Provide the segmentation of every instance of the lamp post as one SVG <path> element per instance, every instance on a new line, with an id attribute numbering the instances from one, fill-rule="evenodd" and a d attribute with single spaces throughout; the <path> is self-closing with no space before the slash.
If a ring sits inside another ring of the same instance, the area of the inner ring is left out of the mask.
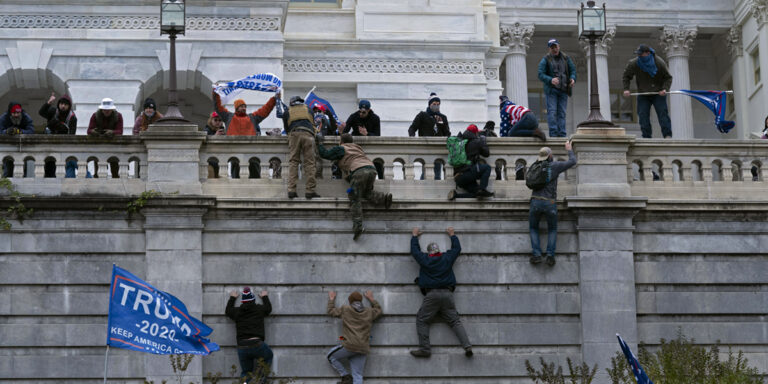
<path id="1" fill-rule="evenodd" d="M 161 28 L 160 33 L 169 35 L 170 43 L 170 74 L 168 94 L 168 106 L 167 111 L 163 118 L 157 121 L 160 123 L 190 123 L 182 115 L 178 107 L 177 85 L 176 62 L 175 42 L 177 34 L 185 35 L 185 4 L 184 0 L 161 0 L 161 20 L 160 24 Z"/>
<path id="2" fill-rule="evenodd" d="M 586 8 L 582 2 L 580 11 L 578 11 L 578 26 L 579 38 L 583 37 L 587 38 L 589 42 L 590 62 L 590 113 L 585 121 L 578 124 L 578 127 L 590 127 L 594 128 L 609 127 L 614 127 L 613 123 L 604 119 L 600 112 L 600 103 L 597 76 L 595 47 L 596 40 L 604 35 L 606 31 L 605 4 L 601 8 L 595 7 L 595 1 L 589 0 Z"/>

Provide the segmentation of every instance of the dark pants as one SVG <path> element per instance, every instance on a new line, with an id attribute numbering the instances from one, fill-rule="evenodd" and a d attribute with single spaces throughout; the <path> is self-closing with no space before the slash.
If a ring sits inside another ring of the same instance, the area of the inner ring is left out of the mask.
<path id="1" fill-rule="evenodd" d="M 353 230 L 356 231 L 363 228 L 362 200 L 366 199 L 374 205 L 381 206 L 385 205 L 386 196 L 384 193 L 373 190 L 375 181 L 377 177 L 377 171 L 373 168 L 362 168 L 353 172 L 350 178 L 350 190 L 348 194 L 350 202 L 350 209 L 353 219 Z"/>
<path id="2" fill-rule="evenodd" d="M 538 199 L 531 199 L 530 203 L 529 220 L 530 234 L 533 256 L 541 256 L 542 254 L 540 243 L 539 230 L 539 224 L 542 216 L 546 218 L 548 232 L 547 255 L 555 257 L 557 230 L 557 203 Z"/>
<path id="3" fill-rule="evenodd" d="M 534 131 L 538 128 L 539 125 L 538 120 L 535 115 L 531 112 L 526 112 L 521 118 L 515 125 L 511 127 L 507 133 L 507 136 L 518 137 L 528 137 L 533 136 Z"/>
<path id="4" fill-rule="evenodd" d="M 455 178 L 456 185 L 461 188 L 467 191 L 467 193 L 456 193 L 455 198 L 467 198 L 476 197 L 477 192 L 481 190 L 487 190 L 488 182 L 491 171 L 491 167 L 487 164 L 472 164 L 470 167 Z"/>
<path id="5" fill-rule="evenodd" d="M 453 292 L 448 289 L 432 289 L 426 295 L 418 312 L 416 321 L 419 344 L 419 349 L 427 351 L 431 349 L 429 334 L 429 323 L 438 315 L 450 326 L 464 348 L 471 347 L 467 334 L 460 320 L 459 315 L 455 307 Z"/>
<path id="6" fill-rule="evenodd" d="M 266 342 L 259 342 L 247 347 L 239 346 L 237 350 L 241 368 L 241 377 L 247 377 L 250 373 L 250 379 L 246 382 L 265 383 L 270 372 L 258 364 L 258 360 L 262 360 L 265 365 L 271 369 L 271 366 L 274 354 Z M 258 379 L 258 381 L 254 381 L 254 379 Z"/>
<path id="7" fill-rule="evenodd" d="M 637 97 L 637 110 L 643 138 L 652 138 L 652 128 L 650 120 L 650 110 L 652 104 L 654 108 L 661 127 L 663 137 L 672 136 L 671 123 L 669 116 L 666 96 L 654 95 L 642 95 Z"/>

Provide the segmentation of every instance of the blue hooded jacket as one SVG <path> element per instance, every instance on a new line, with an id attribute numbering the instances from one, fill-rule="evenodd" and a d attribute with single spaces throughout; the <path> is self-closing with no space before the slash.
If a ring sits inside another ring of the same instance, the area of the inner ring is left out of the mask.
<path id="1" fill-rule="evenodd" d="M 418 237 L 412 237 L 411 244 L 411 254 L 420 266 L 418 285 L 422 288 L 426 289 L 449 288 L 455 287 L 456 283 L 456 279 L 452 267 L 454 263 L 461 251 L 461 247 L 458 237 L 454 235 L 451 238 L 451 249 L 441 254 L 429 255 L 421 251 Z"/>

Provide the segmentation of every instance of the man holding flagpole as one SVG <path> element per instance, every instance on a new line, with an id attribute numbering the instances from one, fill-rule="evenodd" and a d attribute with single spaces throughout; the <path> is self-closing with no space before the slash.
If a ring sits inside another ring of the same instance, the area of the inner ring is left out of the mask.
<path id="1" fill-rule="evenodd" d="M 630 97 L 630 82 L 634 76 L 639 93 L 655 93 L 653 94 L 637 96 L 637 111 L 643 138 L 652 138 L 652 129 L 650 119 L 650 109 L 652 104 L 660 122 L 663 138 L 672 138 L 671 123 L 668 112 L 666 95 L 672 83 L 672 77 L 665 62 L 655 54 L 655 50 L 644 44 L 640 44 L 634 53 L 638 56 L 629 61 L 624 69 L 623 80 L 624 97 Z"/>

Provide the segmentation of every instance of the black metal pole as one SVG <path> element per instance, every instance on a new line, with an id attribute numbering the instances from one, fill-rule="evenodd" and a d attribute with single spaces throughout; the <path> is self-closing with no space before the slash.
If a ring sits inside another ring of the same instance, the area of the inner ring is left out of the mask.
<path id="1" fill-rule="evenodd" d="M 178 107 L 177 82 L 176 59 L 176 52 L 175 48 L 176 32 L 172 31 L 169 35 L 170 43 L 170 66 L 168 98 L 168 106 L 166 114 L 164 115 L 162 119 L 158 120 L 158 123 L 189 123 L 189 121 L 184 118 Z"/>
<path id="2" fill-rule="evenodd" d="M 596 38 L 592 35 L 589 39 L 590 65 L 590 113 L 587 118 L 587 120 L 578 124 L 578 127 L 613 127 L 612 122 L 605 120 L 600 111 L 600 104 L 598 84 L 598 73 L 596 67 L 596 56 L 595 52 Z"/>

